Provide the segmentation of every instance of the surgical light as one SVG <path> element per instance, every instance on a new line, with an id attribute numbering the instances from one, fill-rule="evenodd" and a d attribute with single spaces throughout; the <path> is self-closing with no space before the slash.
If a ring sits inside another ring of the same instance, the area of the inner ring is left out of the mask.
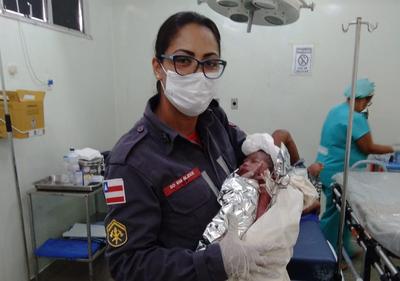
<path id="1" fill-rule="evenodd" d="M 235 7 L 239 6 L 240 0 L 217 0 L 218 5 L 222 6 L 223 7 L 232 8 L 230 7 Z"/>
<path id="2" fill-rule="evenodd" d="M 249 24 L 247 30 L 249 33 L 253 24 L 258 25 L 271 26 L 286 25 L 294 22 L 300 17 L 300 8 L 306 8 L 314 10 L 314 3 L 308 4 L 303 0 L 198 0 L 198 4 L 205 3 L 212 9 L 218 13 L 229 18 L 236 22 L 245 23 Z"/>
<path id="3" fill-rule="evenodd" d="M 278 5 L 277 0 L 256 0 L 252 1 L 253 5 L 258 8 L 263 9 L 277 9 Z"/>

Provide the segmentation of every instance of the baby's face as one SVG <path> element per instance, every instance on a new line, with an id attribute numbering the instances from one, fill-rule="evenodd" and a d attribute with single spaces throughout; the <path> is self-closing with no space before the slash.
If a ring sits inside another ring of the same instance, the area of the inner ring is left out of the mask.
<path id="1" fill-rule="evenodd" d="M 254 178 L 257 176 L 264 174 L 267 169 L 272 169 L 272 161 L 269 155 L 264 152 L 260 151 L 251 154 L 244 159 L 243 164 L 239 167 L 238 174 L 242 176 L 247 174 L 250 178 Z"/>

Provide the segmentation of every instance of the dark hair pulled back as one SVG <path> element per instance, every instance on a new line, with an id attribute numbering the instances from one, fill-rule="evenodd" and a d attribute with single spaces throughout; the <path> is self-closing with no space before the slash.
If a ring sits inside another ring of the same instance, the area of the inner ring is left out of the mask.
<path id="1" fill-rule="evenodd" d="M 166 50 L 169 46 L 171 42 L 182 28 L 188 24 L 194 23 L 208 28 L 214 35 L 218 45 L 218 50 L 220 54 L 221 49 L 220 44 L 220 34 L 218 29 L 215 23 L 209 18 L 192 11 L 187 11 L 185 12 L 179 12 L 169 17 L 161 26 L 158 32 L 155 44 L 155 57 L 159 57 L 164 54 Z M 160 92 L 160 83 L 161 82 L 157 81 L 157 91 Z"/>

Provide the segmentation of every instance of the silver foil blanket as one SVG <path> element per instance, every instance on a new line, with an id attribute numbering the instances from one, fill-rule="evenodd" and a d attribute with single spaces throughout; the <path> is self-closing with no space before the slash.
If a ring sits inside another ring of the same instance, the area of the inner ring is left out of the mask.
<path id="1" fill-rule="evenodd" d="M 245 178 L 233 173 L 225 180 L 221 189 L 217 200 L 221 206 L 221 208 L 219 212 L 207 226 L 203 234 L 203 239 L 200 243 L 198 249 L 202 249 L 207 245 L 222 237 L 228 229 L 228 225 L 227 214 L 230 213 L 237 219 L 239 237 L 241 237 L 253 223 L 255 220 L 259 195 L 259 187 L 256 180 Z"/>
<path id="2" fill-rule="evenodd" d="M 255 220 L 257 210 L 259 195 L 259 188 L 258 181 L 240 176 L 234 172 L 224 181 L 217 200 L 221 206 L 220 211 L 207 226 L 203 234 L 203 238 L 199 243 L 197 250 L 204 250 L 206 246 L 223 237 L 228 228 L 228 223 L 227 214 L 229 213 L 235 217 L 238 225 L 238 236 L 241 238 Z M 291 169 L 290 162 L 290 156 L 285 145 L 282 143 L 278 154 L 276 163 L 274 163 L 274 180 L 268 172 L 265 179 L 266 183 L 265 187 L 271 198 L 269 208 L 274 204 L 276 197 L 279 188 L 285 188 L 289 184 L 290 178 L 289 173 Z"/>

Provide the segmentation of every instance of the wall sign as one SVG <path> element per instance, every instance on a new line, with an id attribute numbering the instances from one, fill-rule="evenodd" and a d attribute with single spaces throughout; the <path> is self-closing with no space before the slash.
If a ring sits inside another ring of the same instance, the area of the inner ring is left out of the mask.
<path id="1" fill-rule="evenodd" d="M 312 64 L 313 45 L 294 45 L 293 48 L 293 74 L 311 74 Z"/>

